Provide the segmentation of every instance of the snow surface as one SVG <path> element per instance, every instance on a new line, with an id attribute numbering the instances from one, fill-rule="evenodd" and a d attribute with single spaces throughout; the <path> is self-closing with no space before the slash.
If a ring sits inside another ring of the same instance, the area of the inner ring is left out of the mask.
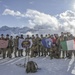
<path id="1" fill-rule="evenodd" d="M 50 57 L 40 57 L 32 58 L 28 57 L 30 58 L 26 57 L 26 60 L 25 57 L 21 57 L 9 59 L 9 58 L 4 59 L 0 59 L 0 75 L 71 75 L 75 75 L 75 60 L 73 55 L 72 59 L 52 59 L 51 61 Z M 39 68 L 41 68 L 41 70 L 39 70 L 35 73 L 28 73 L 28 74 L 25 72 L 25 68 L 17 66 L 15 65 L 17 64 L 21 64 L 19 63 L 23 64 L 28 61 L 29 60 L 35 61 L 38 65 Z"/>

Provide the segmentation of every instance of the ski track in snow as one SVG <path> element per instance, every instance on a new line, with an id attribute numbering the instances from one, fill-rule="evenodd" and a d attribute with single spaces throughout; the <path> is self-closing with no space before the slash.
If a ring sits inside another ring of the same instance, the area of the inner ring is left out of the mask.
<path id="1" fill-rule="evenodd" d="M 25 58 L 24 56 L 23 58 L 21 58 L 17 60 L 16 61 L 11 63 L 12 64 L 13 64 L 20 61 L 21 60 Z"/>
<path id="2" fill-rule="evenodd" d="M 74 75 L 75 75 L 75 65 L 74 63 L 74 67 L 71 73 Z"/>
<path id="3" fill-rule="evenodd" d="M 73 64 L 74 62 L 73 68 L 71 72 L 73 75 L 75 75 L 75 58 L 73 54 Z"/>
<path id="4" fill-rule="evenodd" d="M 9 60 L 11 59 L 7 58 L 6 59 L 2 59 L 0 60 L 0 64 Z"/>
<path id="5" fill-rule="evenodd" d="M 74 54 L 72 55 L 72 59 L 70 61 L 68 66 L 67 72 L 71 70 L 71 73 L 72 75 L 75 75 L 75 57 L 74 57 Z M 73 67 L 74 67 L 74 68 Z M 72 68 L 73 68 L 73 69 Z"/>
<path id="6" fill-rule="evenodd" d="M 10 59 L 0 64 L 0 65 L 4 65 L 14 61 L 17 59 L 15 58 L 11 59 Z"/>
<path id="7" fill-rule="evenodd" d="M 0 60 L 0 65 L 12 64 L 13 63 L 17 61 L 21 61 L 20 60 L 25 58 L 23 57 L 19 57 L 17 58 L 10 58 L 12 59 L 8 58 L 4 59 L 1 61 Z"/>
<path id="8" fill-rule="evenodd" d="M 67 71 L 69 71 L 71 67 L 71 66 L 74 62 L 75 59 L 73 54 L 72 58 L 69 63 Z"/>

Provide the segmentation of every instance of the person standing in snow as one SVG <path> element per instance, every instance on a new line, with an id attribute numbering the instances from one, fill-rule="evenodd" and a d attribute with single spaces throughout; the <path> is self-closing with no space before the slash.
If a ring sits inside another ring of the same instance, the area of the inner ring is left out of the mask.
<path id="1" fill-rule="evenodd" d="M 58 55 L 58 58 L 60 58 L 61 51 L 60 50 L 60 37 L 58 35 L 54 37 L 56 37 L 56 43 L 57 51 L 56 51 Z"/>
<path id="2" fill-rule="evenodd" d="M 13 36 L 10 36 L 8 44 L 8 57 L 11 58 L 12 58 L 13 48 Z"/>
<path id="3" fill-rule="evenodd" d="M 61 31 L 60 42 L 64 41 L 64 33 L 62 32 Z M 64 50 L 60 52 L 62 52 L 62 58 L 65 58 L 65 51 Z M 60 44 L 60 51 L 62 49 Z"/>
<path id="4" fill-rule="evenodd" d="M 41 56 L 44 56 L 45 52 L 44 54 L 45 51 L 45 48 L 42 44 L 41 42 L 44 37 L 41 33 L 40 38 L 41 36 L 40 44 L 40 48 Z"/>
<path id="5" fill-rule="evenodd" d="M 67 32 L 67 40 L 71 40 L 75 38 L 70 34 L 72 33 Z M 68 52 L 67 50 L 67 56 L 70 60 L 71 59 L 73 50 L 69 50 Z"/>
<path id="6" fill-rule="evenodd" d="M 19 57 L 23 56 L 23 49 L 19 49 L 18 51 L 18 55 Z M 18 38 L 24 39 L 22 34 L 21 37 Z"/>
<path id="7" fill-rule="evenodd" d="M 47 48 L 47 53 L 46 54 L 50 56 L 50 54 L 51 48 Z M 52 41 L 50 34 L 48 34 L 47 37 L 48 38 Z"/>
<path id="8" fill-rule="evenodd" d="M 41 41 L 40 43 L 41 40 L 38 34 L 36 34 L 36 38 L 35 38 L 37 46 L 38 56 L 40 56 L 40 45 Z"/>
<path id="9" fill-rule="evenodd" d="M 16 36 L 15 40 L 14 38 L 14 54 L 16 58 L 17 56 L 18 48 L 18 44 L 19 36 Z"/>
<path id="10" fill-rule="evenodd" d="M 0 51 L 1 49 L 3 59 L 5 59 L 6 55 L 6 49 L 5 48 L 1 48 Z M 4 35 L 2 33 L 1 36 L 0 40 L 5 40 Z"/>
<path id="11" fill-rule="evenodd" d="M 10 53 L 9 44 L 10 46 L 9 38 L 9 34 L 7 34 L 5 39 L 8 40 L 8 47 L 6 49 L 7 53 L 7 57 L 11 58 Z"/>
<path id="12" fill-rule="evenodd" d="M 28 55 L 29 57 L 30 49 L 31 48 L 26 48 L 25 53 L 26 51 L 26 57 Z M 27 37 L 26 36 L 25 40 L 28 41 L 30 40 L 30 36 L 28 34 Z"/>

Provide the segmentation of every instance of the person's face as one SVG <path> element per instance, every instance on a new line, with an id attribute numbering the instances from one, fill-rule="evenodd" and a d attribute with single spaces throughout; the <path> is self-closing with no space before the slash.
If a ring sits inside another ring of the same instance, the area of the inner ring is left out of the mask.
<path id="1" fill-rule="evenodd" d="M 38 37 L 38 34 L 36 34 L 36 37 Z"/>
<path id="2" fill-rule="evenodd" d="M 17 39 L 20 37 L 16 36 Z"/>
<path id="3" fill-rule="evenodd" d="M 1 35 L 2 39 L 4 36 L 5 35 Z"/>
<path id="4" fill-rule="evenodd" d="M 64 35 L 62 31 L 61 36 L 63 36 Z"/>
<path id="5" fill-rule="evenodd" d="M 51 38 L 53 38 L 53 35 L 51 35 Z"/>
<path id="6" fill-rule="evenodd" d="M 32 35 L 32 38 L 34 38 L 34 35 Z"/>
<path id="7" fill-rule="evenodd" d="M 6 36 L 6 38 L 9 38 L 9 36 Z"/>
<path id="8" fill-rule="evenodd" d="M 48 37 L 50 37 L 50 34 L 48 34 Z"/>
<path id="9" fill-rule="evenodd" d="M 66 33 L 64 33 L 64 36 L 66 36 Z"/>
<path id="10" fill-rule="evenodd" d="M 44 36 L 47 37 L 47 35 Z"/>
<path id="11" fill-rule="evenodd" d="M 44 35 L 41 35 L 41 39 L 43 36 Z"/>
<path id="12" fill-rule="evenodd" d="M 21 35 L 21 38 L 23 38 L 23 35 Z"/>
<path id="13" fill-rule="evenodd" d="M 27 35 L 27 38 L 29 38 L 29 35 Z"/>
<path id="14" fill-rule="evenodd" d="M 13 36 L 9 37 L 12 39 L 13 39 Z"/>

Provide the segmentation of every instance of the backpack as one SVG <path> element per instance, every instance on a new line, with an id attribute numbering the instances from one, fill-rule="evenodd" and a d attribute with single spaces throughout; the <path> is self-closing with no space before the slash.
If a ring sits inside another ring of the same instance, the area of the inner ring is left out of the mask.
<path id="1" fill-rule="evenodd" d="M 30 62 L 27 62 L 26 71 L 26 73 L 30 73 L 29 72 L 33 73 L 37 72 L 38 67 L 36 63 L 32 61 L 28 61 Z"/>

